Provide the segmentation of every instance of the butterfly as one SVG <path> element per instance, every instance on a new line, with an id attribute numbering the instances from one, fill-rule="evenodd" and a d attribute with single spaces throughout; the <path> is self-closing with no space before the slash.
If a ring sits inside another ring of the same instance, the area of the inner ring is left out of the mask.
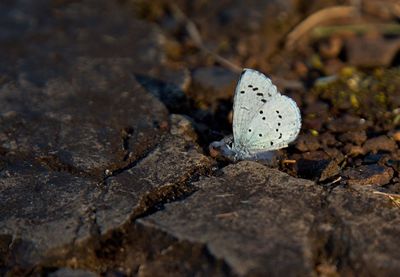
<path id="1" fill-rule="evenodd" d="M 287 147 L 289 143 L 295 140 L 299 133 L 301 126 L 301 116 L 300 111 L 295 101 L 290 98 L 279 93 L 275 85 L 273 85 L 270 79 L 260 72 L 252 69 L 244 69 L 241 75 L 236 88 L 234 96 L 233 113 L 233 137 L 227 138 L 211 146 L 221 148 L 223 145 L 222 154 L 226 156 L 233 156 L 233 160 L 252 159 L 256 159 L 271 151 Z"/>

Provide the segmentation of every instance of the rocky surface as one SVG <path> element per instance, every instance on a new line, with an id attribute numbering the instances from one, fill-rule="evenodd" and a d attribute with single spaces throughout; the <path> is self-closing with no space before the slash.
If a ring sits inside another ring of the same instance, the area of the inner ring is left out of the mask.
<path id="1" fill-rule="evenodd" d="M 398 237 L 400 216 L 398 203 L 400 163 L 399 137 L 400 111 L 400 76 L 397 59 L 376 53 L 373 62 L 394 67 L 362 70 L 347 66 L 353 57 L 342 56 L 351 46 L 352 35 L 309 40 L 289 51 L 281 47 L 287 33 L 301 20 L 327 4 L 320 1 L 234 1 L 227 2 L 199 1 L 76 1 L 23 0 L 0 2 L 0 217 L 0 275 L 89 276 L 193 276 L 280 276 L 285 275 L 318 276 L 398 276 L 400 262 Z M 303 122 L 300 136 L 292 145 L 280 151 L 271 165 L 245 161 L 233 164 L 213 157 L 208 151 L 209 143 L 231 134 L 232 94 L 239 72 L 217 58 L 222 57 L 235 64 L 272 74 L 283 94 L 291 96 L 301 108 Z M 378 10 L 374 9 L 374 20 L 391 20 L 394 16 L 377 18 Z M 377 1 L 380 7 L 387 8 L 389 1 Z M 388 38 L 383 37 L 376 43 L 385 44 Z M 356 58 L 363 60 L 361 50 Z"/>
<path id="2" fill-rule="evenodd" d="M 232 274 L 251 276 L 289 276 L 294 275 L 309 276 L 315 274 L 320 275 L 365 274 L 370 273 L 386 276 L 398 273 L 400 257 L 397 252 L 395 242 L 392 246 L 386 239 L 390 237 L 394 238 L 399 231 L 399 223 L 400 219 L 397 208 L 391 206 L 387 199 L 374 195 L 371 190 L 360 187 L 350 188 L 340 186 L 327 190 L 312 182 L 295 178 L 253 162 L 241 162 L 224 168 L 218 176 L 204 179 L 193 184 L 198 190 L 182 202 L 167 204 L 164 209 L 146 218 L 138 220 L 138 224 L 167 233 L 179 241 L 187 241 L 194 244 L 204 244 L 211 256 L 225 261 Z M 169 266 L 157 256 L 157 261 L 150 264 L 163 270 Z M 383 236 L 377 234 L 388 234 Z"/>

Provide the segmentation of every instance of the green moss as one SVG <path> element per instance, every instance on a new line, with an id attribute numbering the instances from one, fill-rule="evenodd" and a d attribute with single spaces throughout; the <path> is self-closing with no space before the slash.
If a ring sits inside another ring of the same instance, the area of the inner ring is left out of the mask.
<path id="1" fill-rule="evenodd" d="M 394 113 L 395 109 L 400 108 L 400 68 L 396 68 L 386 69 L 380 68 L 367 72 L 360 71 L 352 67 L 345 67 L 336 80 L 317 85 L 312 89 L 311 93 L 331 104 L 333 112 L 341 113 L 345 112 L 378 122 L 383 122 L 387 125 L 388 121 L 398 124 L 400 120 Z M 392 120 L 388 120 L 389 115 Z"/>

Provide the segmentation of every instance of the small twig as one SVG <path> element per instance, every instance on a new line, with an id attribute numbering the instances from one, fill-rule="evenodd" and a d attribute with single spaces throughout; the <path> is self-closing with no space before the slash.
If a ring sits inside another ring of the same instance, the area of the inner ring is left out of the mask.
<path id="1" fill-rule="evenodd" d="M 190 20 L 176 4 L 171 3 L 170 6 L 172 11 L 177 19 L 185 23 L 185 27 L 188 34 L 192 40 L 195 46 L 205 53 L 211 56 L 219 63 L 233 72 L 240 74 L 242 72 L 243 68 L 233 63 L 219 55 L 209 49 L 204 45 L 203 40 L 199 31 L 194 22 Z M 289 80 L 275 76 L 271 76 L 271 78 L 278 87 L 289 89 L 295 89 L 300 90 L 305 88 L 302 83 L 295 80 Z"/>
<path id="2" fill-rule="evenodd" d="M 286 159 L 282 161 L 284 164 L 294 164 L 298 161 L 294 160 Z"/>
<path id="3" fill-rule="evenodd" d="M 228 218 L 235 217 L 239 217 L 239 214 L 236 212 L 227 212 L 229 213 L 225 213 L 217 214 L 216 217 L 219 218 Z"/>
<path id="4" fill-rule="evenodd" d="M 228 194 L 219 194 L 215 196 L 217 197 L 221 197 L 222 198 L 234 196 L 234 194 L 226 193 Z"/>
<path id="5" fill-rule="evenodd" d="M 320 10 L 312 14 L 295 27 L 287 36 L 286 40 L 286 44 L 285 46 L 288 50 L 292 50 L 297 42 L 308 33 L 315 27 L 325 22 L 340 18 L 348 18 L 357 15 L 358 9 L 352 6 L 334 6 L 336 7 L 331 7 Z"/>
<path id="6" fill-rule="evenodd" d="M 340 176 L 331 182 L 324 185 L 325 186 L 330 186 L 342 180 L 342 177 Z"/>
<path id="7" fill-rule="evenodd" d="M 376 191 L 373 192 L 373 193 L 385 196 L 389 198 L 396 207 L 400 208 L 400 194 L 395 194 L 387 193 Z"/>

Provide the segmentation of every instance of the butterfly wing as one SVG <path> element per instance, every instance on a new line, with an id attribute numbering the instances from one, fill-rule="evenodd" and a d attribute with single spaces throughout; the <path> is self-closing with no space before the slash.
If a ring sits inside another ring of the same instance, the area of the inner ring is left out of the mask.
<path id="1" fill-rule="evenodd" d="M 256 114 L 248 125 L 247 131 L 242 137 L 245 147 L 252 153 L 263 151 L 275 150 L 280 148 L 287 147 L 289 143 L 296 139 L 301 127 L 301 118 L 300 111 L 295 102 L 290 98 L 286 96 L 278 94 L 269 101 L 260 107 L 256 112 Z"/>
<path id="2" fill-rule="evenodd" d="M 261 73 L 255 70 L 249 69 L 244 69 L 239 80 L 235 91 L 233 113 L 233 130 L 234 144 L 237 146 L 244 146 L 247 140 L 247 132 L 249 124 L 254 120 L 260 108 L 270 102 L 275 96 L 280 95 L 276 87 L 272 84 L 271 80 Z"/>

